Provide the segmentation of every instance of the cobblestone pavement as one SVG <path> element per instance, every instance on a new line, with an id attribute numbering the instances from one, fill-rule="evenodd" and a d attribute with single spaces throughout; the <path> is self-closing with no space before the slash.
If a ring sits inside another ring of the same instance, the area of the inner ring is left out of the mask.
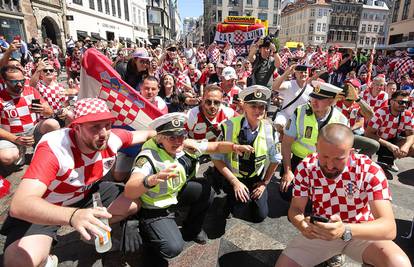
<path id="1" fill-rule="evenodd" d="M 210 239 L 206 246 L 199 245 L 192 242 L 186 243 L 186 249 L 181 255 L 169 262 L 169 266 L 176 267 L 200 267 L 221 266 L 226 267 L 235 266 L 242 267 L 246 266 L 263 267 L 272 266 L 289 240 L 299 233 L 288 221 L 286 216 L 288 207 L 287 203 L 280 199 L 278 192 L 278 179 L 274 177 L 269 186 L 269 197 L 270 213 L 268 218 L 261 223 L 255 224 L 232 218 L 227 220 L 222 212 L 225 201 L 224 194 L 216 196 L 215 200 L 206 220 L 205 227 Z M 60 266 L 112 266 L 143 266 L 142 253 L 131 255 L 123 256 L 118 252 L 113 252 L 100 255 L 96 253 L 93 246 L 85 244 L 79 240 L 79 235 L 69 227 L 62 227 L 57 245 L 53 249 L 53 253 L 59 257 Z M 414 159 L 408 158 L 396 162 L 401 171 L 393 175 L 389 174 L 389 180 L 393 196 L 393 206 L 396 218 L 398 233 L 396 241 L 409 256 L 412 262 L 414 261 L 413 239 L 404 239 L 400 237 L 410 231 L 410 223 L 414 214 L 413 208 L 414 200 L 413 196 L 414 174 Z M 10 201 L 10 196 L 0 200 L 0 224 L 4 221 Z M 22 169 L 11 172 L 6 176 L 15 188 L 27 165 Z M 115 247 L 119 234 L 119 230 L 114 227 L 113 242 Z M 360 266 L 347 258 L 344 266 Z M 4 237 L 0 237 L 0 249 L 4 243 Z M 9 171 L 2 169 L 3 173 Z"/>

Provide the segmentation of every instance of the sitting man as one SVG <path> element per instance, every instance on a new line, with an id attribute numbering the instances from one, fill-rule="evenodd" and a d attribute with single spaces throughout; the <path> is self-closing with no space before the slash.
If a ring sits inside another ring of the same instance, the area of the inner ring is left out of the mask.
<path id="1" fill-rule="evenodd" d="M 157 266 L 152 260 L 159 258 L 173 258 L 180 254 L 183 249 L 184 240 L 191 240 L 204 245 L 207 241 L 207 237 L 202 227 L 207 211 L 213 200 L 213 193 L 207 179 L 194 179 L 198 168 L 198 156 L 204 153 L 228 153 L 233 151 L 237 153 L 252 151 L 252 147 L 234 144 L 230 142 L 216 142 L 210 143 L 206 141 L 200 143 L 191 139 L 186 140 L 187 132 L 184 126 L 187 120 L 185 113 L 170 113 L 157 118 L 151 123 L 151 127 L 157 131 L 157 136 L 146 142 L 137 158 L 132 174 L 126 185 L 125 193 L 128 198 L 133 200 L 140 199 L 142 207 L 139 213 L 140 221 L 140 230 L 145 244 L 148 244 L 149 252 L 155 254 L 148 266 Z M 176 205 L 190 206 L 190 210 L 183 224 L 182 234 L 175 221 L 172 208 Z"/>
<path id="2" fill-rule="evenodd" d="M 244 153 L 241 158 L 234 153 L 229 153 L 225 155 L 211 155 L 212 159 L 215 166 L 221 175 L 225 177 L 224 190 L 227 194 L 228 203 L 230 210 L 234 216 L 256 222 L 261 222 L 267 217 L 269 209 L 267 201 L 268 197 L 267 191 L 267 187 L 277 167 L 281 160 L 281 156 L 276 146 L 277 141 L 272 125 L 265 120 L 266 107 L 271 95 L 271 91 L 266 87 L 258 85 L 254 85 L 243 90 L 240 94 L 240 98 L 243 102 L 244 115 L 239 116 L 228 120 L 222 124 L 222 136 L 218 139 L 233 142 L 238 144 L 254 146 L 254 153 Z"/>
<path id="3" fill-rule="evenodd" d="M 16 191 L 11 203 L 9 216 L 4 223 L 1 233 L 7 236 L 4 257 L 5 266 L 44 266 L 58 266 L 51 263 L 57 261 L 56 256 L 48 256 L 52 243 L 56 242 L 57 232 L 61 225 L 69 225 L 75 228 L 85 240 L 91 240 L 91 235 L 100 236 L 100 228 L 110 231 L 98 218 L 109 218 L 111 223 L 117 222 L 131 214 L 135 214 L 138 208 L 137 204 L 125 198 L 122 194 L 122 188 L 113 183 L 101 181 L 114 164 L 116 152 L 119 148 L 143 142 L 153 135 L 153 131 L 141 131 L 131 132 L 120 129 L 111 130 L 111 126 L 115 118 L 111 113 L 103 100 L 95 98 L 86 98 L 75 102 L 75 118 L 70 127 L 49 133 L 43 136 L 37 147 L 31 163 Z M 92 204 L 92 195 L 95 191 L 100 193 L 103 204 L 108 210 L 90 208 Z"/>
<path id="4" fill-rule="evenodd" d="M 215 141 L 221 132 L 219 125 L 230 118 L 234 117 L 237 113 L 232 109 L 223 105 L 223 92 L 220 87 L 214 84 L 212 84 L 205 87 L 201 103 L 200 105 L 191 109 L 188 113 L 188 120 L 186 126 L 190 138 L 198 140 L 206 139 L 209 141 Z"/>
<path id="5" fill-rule="evenodd" d="M 380 148 L 378 151 L 378 162 L 382 163 L 387 168 L 397 173 L 398 169 L 394 162 L 395 159 L 403 158 L 409 156 L 414 156 L 414 122 L 413 113 L 409 110 L 410 100 L 408 91 L 399 90 L 393 93 L 389 102 L 389 107 L 385 107 L 378 110 L 374 115 L 369 123 L 365 134 L 366 136 L 378 141 L 380 144 Z"/>
<path id="6" fill-rule="evenodd" d="M 379 109 L 388 105 L 387 102 L 389 97 L 387 93 L 385 91 L 385 79 L 384 77 L 379 75 L 373 79 L 372 83 L 369 87 L 362 91 L 360 95 L 361 97 L 373 110 L 375 112 Z"/>
<path id="7" fill-rule="evenodd" d="M 354 153 L 352 149 L 353 139 L 353 134 L 349 127 L 334 122 L 322 128 L 318 137 L 317 152 L 307 157 L 298 165 L 295 175 L 293 197 L 288 213 L 288 217 L 292 223 L 301 233 L 289 243 L 278 259 L 275 267 L 314 266 L 338 254 L 344 254 L 356 261 L 374 266 L 399 267 L 411 266 L 409 258 L 405 254 L 393 241 L 397 233 L 391 202 L 391 198 L 386 177 L 381 168 L 364 155 Z M 312 214 L 311 218 L 304 216 L 305 208 L 310 199 L 312 203 Z"/>
<path id="8" fill-rule="evenodd" d="M 223 104 L 230 107 L 235 110 L 236 110 L 236 108 L 235 103 L 233 103 L 235 96 L 239 94 L 241 90 L 236 84 L 236 82 L 238 78 L 236 72 L 233 67 L 225 67 L 222 71 L 221 75 L 220 76 L 220 81 L 221 81 L 219 85 L 223 92 Z"/>
<path id="9" fill-rule="evenodd" d="M 53 119 L 40 119 L 50 117 L 54 112 L 36 89 L 26 84 L 22 68 L 6 67 L 1 68 L 1 75 L 4 79 L 6 88 L 0 91 L 0 164 L 7 165 L 15 164 L 20 165 L 24 163 L 25 154 L 28 147 L 33 147 L 40 139 L 43 134 L 60 128 L 59 123 Z"/>

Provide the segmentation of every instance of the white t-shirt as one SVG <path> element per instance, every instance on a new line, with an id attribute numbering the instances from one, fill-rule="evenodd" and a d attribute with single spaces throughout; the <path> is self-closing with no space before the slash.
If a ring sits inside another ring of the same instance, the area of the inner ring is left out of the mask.
<path id="1" fill-rule="evenodd" d="M 309 95 L 314 89 L 307 83 L 305 91 L 296 101 L 287 108 L 278 113 L 274 122 L 283 126 L 284 127 L 286 123 L 288 118 L 292 116 L 294 112 L 297 107 L 308 102 L 309 100 Z M 290 103 L 291 101 L 295 99 L 297 95 L 301 92 L 302 88 L 297 84 L 296 80 L 292 80 L 290 81 L 286 81 L 281 84 L 280 88 L 283 88 L 283 90 L 279 91 L 279 95 L 284 99 L 283 102 L 282 107 L 284 107 Z"/>

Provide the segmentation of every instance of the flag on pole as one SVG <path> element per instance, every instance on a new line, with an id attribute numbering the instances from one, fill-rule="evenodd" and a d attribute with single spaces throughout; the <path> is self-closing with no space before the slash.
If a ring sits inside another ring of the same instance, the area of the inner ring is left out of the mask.
<path id="1" fill-rule="evenodd" d="M 371 82 L 372 74 L 372 69 L 374 60 L 374 56 L 376 51 L 375 52 L 376 48 L 376 41 L 373 46 L 373 49 L 371 50 L 369 62 L 368 66 L 367 81 L 368 86 Z"/>
<path id="2" fill-rule="evenodd" d="M 162 115 L 161 111 L 152 104 L 126 83 L 112 67 L 111 62 L 107 57 L 94 48 L 87 50 L 82 59 L 82 65 L 80 79 L 80 90 L 77 98 L 97 97 L 105 100 L 110 110 L 117 117 L 117 121 L 113 124 L 116 126 L 128 126 L 133 129 L 138 130 L 148 129 L 149 123 L 154 119 Z"/>

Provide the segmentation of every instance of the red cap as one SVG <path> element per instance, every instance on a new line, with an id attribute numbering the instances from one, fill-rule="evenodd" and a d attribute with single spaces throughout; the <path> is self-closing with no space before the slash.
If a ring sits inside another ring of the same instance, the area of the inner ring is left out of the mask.
<path id="1" fill-rule="evenodd" d="M 79 100 L 75 103 L 74 112 L 75 119 L 71 123 L 69 127 L 71 127 L 75 124 L 97 121 L 106 120 L 110 120 L 115 121 L 116 117 L 111 113 L 105 101 L 101 99 L 97 98 L 84 98 Z"/>

